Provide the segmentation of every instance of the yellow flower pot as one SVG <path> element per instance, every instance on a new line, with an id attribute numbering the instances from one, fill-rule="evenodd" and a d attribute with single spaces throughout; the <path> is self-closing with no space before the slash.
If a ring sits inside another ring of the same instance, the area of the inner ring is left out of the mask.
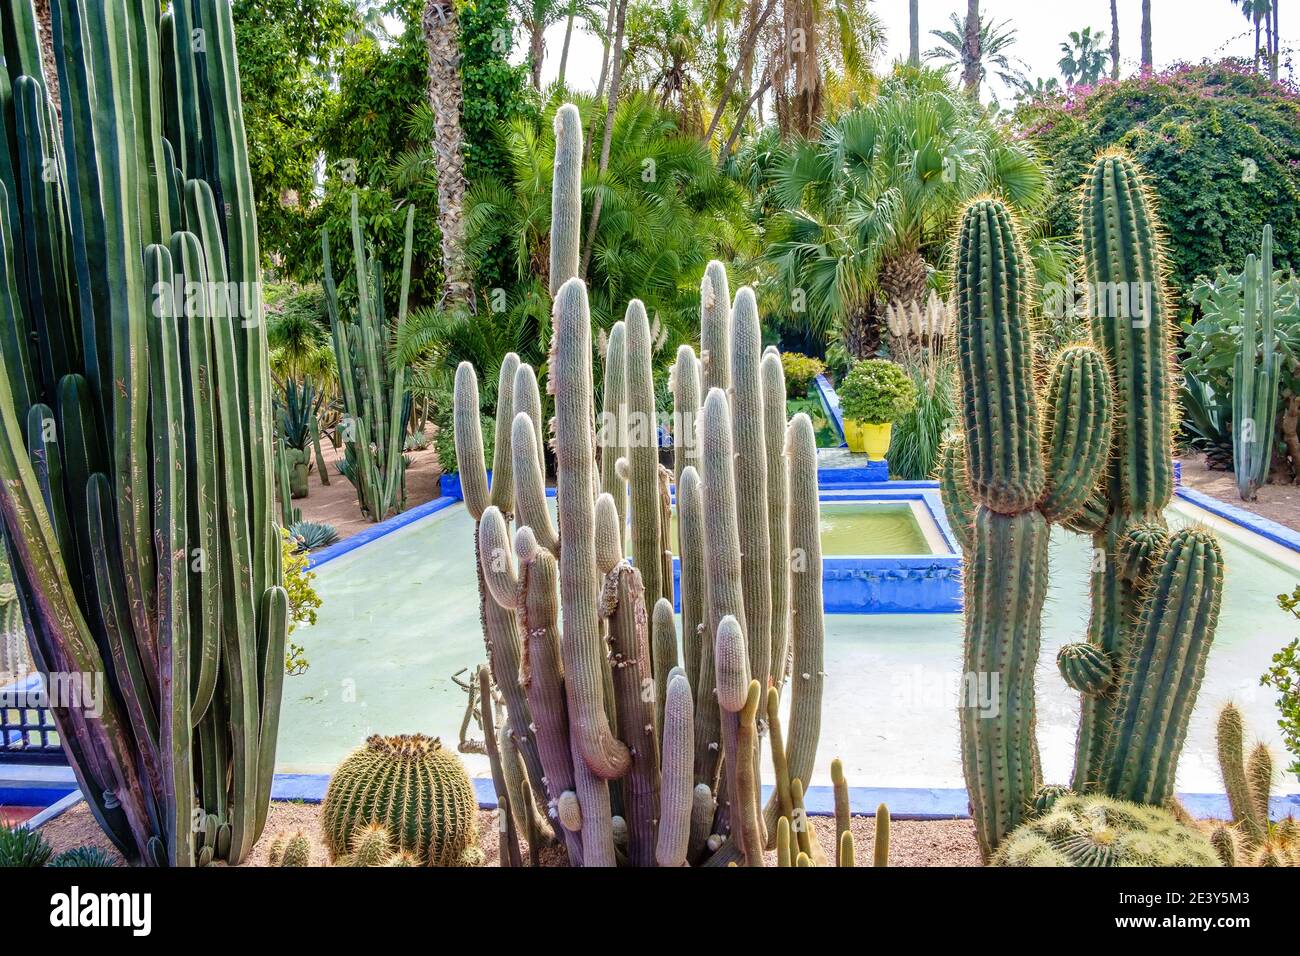
<path id="1" fill-rule="evenodd" d="M 844 423 L 845 438 L 851 452 L 865 453 L 870 461 L 884 461 L 891 442 L 892 423 L 867 423 L 847 418 Z"/>

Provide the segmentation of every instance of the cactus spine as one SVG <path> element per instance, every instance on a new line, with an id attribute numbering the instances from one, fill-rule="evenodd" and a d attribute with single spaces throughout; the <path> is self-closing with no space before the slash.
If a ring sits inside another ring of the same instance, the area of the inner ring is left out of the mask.
<path id="1" fill-rule="evenodd" d="M 1076 511 L 1101 475 L 1102 455 L 1078 453 L 1109 442 L 1110 390 L 1100 355 L 1082 345 L 1065 350 L 1058 359 L 1046 398 L 1048 428 L 1040 430 L 1038 400 L 1033 384 L 1031 333 L 1028 312 L 1029 284 L 1024 254 L 1009 211 L 997 200 L 978 200 L 964 212 L 956 245 L 957 340 L 964 450 L 947 449 L 943 464 L 945 496 L 951 523 L 966 540 L 964 673 L 968 682 L 987 679 L 994 717 L 970 699 L 959 708 L 964 773 L 982 853 L 987 859 L 1006 835 L 1020 823 L 1041 780 L 1035 728 L 1034 670 L 1038 659 L 1041 615 L 1047 587 L 1049 523 Z"/>

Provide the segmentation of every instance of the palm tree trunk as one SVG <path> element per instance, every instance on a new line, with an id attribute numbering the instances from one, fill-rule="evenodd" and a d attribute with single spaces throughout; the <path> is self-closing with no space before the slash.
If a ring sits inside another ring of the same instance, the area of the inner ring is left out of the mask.
<path id="1" fill-rule="evenodd" d="M 980 85 L 980 69 L 982 56 L 979 34 L 980 23 L 979 0 L 968 0 L 968 9 L 965 24 L 962 54 L 963 70 L 963 82 L 965 90 L 973 96 L 978 97 Z"/>
<path id="2" fill-rule="evenodd" d="M 603 49 L 601 70 L 595 96 L 595 102 L 599 103 L 604 94 L 608 80 L 611 40 L 614 30 L 614 25 L 618 4 L 617 0 L 607 0 L 607 18 L 603 38 Z M 591 134 L 584 136 L 584 150 L 583 161 L 584 165 L 590 161 L 592 140 L 594 139 L 594 125 Z"/>
<path id="3" fill-rule="evenodd" d="M 616 21 L 610 68 L 608 103 L 598 170 L 597 181 L 602 180 L 607 171 L 612 141 L 612 135 L 621 81 L 623 44 L 625 21 L 628 0 L 611 0 L 617 3 Z M 603 193 L 597 189 L 593 203 L 592 212 L 583 249 L 580 274 L 585 280 L 602 207 Z"/>
<path id="4" fill-rule="evenodd" d="M 557 79 L 558 86 L 563 87 L 566 75 L 569 52 L 575 17 L 576 7 L 576 0 L 571 0 L 568 13 L 566 29 Z"/>
<path id="5" fill-rule="evenodd" d="M 1153 68 L 1152 39 L 1151 6 L 1150 0 L 1142 0 L 1141 51 L 1141 68 L 1143 73 L 1150 73 Z"/>
<path id="6" fill-rule="evenodd" d="M 739 58 L 726 80 L 713 116 L 704 136 L 706 143 L 710 142 L 719 125 L 727 103 L 733 91 L 744 64 L 752 61 L 753 51 L 760 33 L 767 19 L 775 8 L 776 0 L 767 0 L 766 4 L 743 40 Z M 763 0 L 752 0 L 752 10 Z"/>
<path id="7" fill-rule="evenodd" d="M 471 291 L 464 254 L 464 196 L 466 189 L 460 119 L 462 100 L 457 19 L 453 0 L 427 0 L 422 23 L 428 54 L 428 96 L 435 120 L 434 149 L 438 191 L 438 223 L 441 234 L 442 262 L 444 281 L 443 303 L 449 305 L 471 303 Z"/>
<path id="8" fill-rule="evenodd" d="M 1110 46 L 1111 68 L 1111 80 L 1118 80 L 1120 76 L 1120 59 L 1119 26 L 1117 10 L 1117 0 L 1111 0 L 1110 4 L 1111 22 L 1111 42 Z"/>
<path id="9" fill-rule="evenodd" d="M 545 43 L 544 36 L 544 22 L 538 22 L 533 25 L 530 32 L 529 64 L 531 81 L 534 89 L 540 91 L 541 87 L 541 77 L 544 58 Z"/>
<path id="10" fill-rule="evenodd" d="M 1278 20 L 1280 0 L 1273 0 L 1270 13 L 1271 28 L 1270 33 L 1271 42 L 1270 59 L 1270 78 L 1273 82 L 1277 82 L 1279 78 L 1279 54 L 1280 48 L 1279 43 Z"/>
<path id="11" fill-rule="evenodd" d="M 909 0 L 909 65 L 917 68 L 920 64 L 919 15 L 919 0 Z"/>
<path id="12" fill-rule="evenodd" d="M 754 92 L 743 105 L 738 114 L 736 122 L 729 137 L 720 154 L 720 159 L 724 160 L 731 152 L 743 129 L 746 118 L 751 108 L 767 91 L 771 85 L 770 77 L 765 77 Z"/>

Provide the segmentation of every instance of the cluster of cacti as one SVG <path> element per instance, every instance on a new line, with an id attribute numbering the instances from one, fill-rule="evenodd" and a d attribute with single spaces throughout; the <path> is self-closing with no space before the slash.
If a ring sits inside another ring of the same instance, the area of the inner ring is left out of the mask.
<path id="1" fill-rule="evenodd" d="M 351 227 L 355 281 L 356 314 L 344 316 L 334 276 L 328 229 L 322 230 L 325 300 L 330 321 L 344 415 L 338 426 L 345 453 L 339 469 L 355 487 L 360 507 L 372 521 L 380 521 L 391 512 L 404 511 L 406 494 L 404 444 L 412 402 L 405 383 L 406 367 L 392 349 L 406 321 L 411 277 L 415 206 L 408 207 L 398 315 L 392 332 L 386 315 L 383 267 L 369 250 L 362 234 L 357 195 L 352 194 Z"/>
<path id="2" fill-rule="evenodd" d="M 287 836 L 283 833 L 276 836 L 270 849 L 268 863 L 272 867 L 306 867 L 311 865 L 311 841 L 301 830 Z"/>
<path id="3" fill-rule="evenodd" d="M 5 52 L 0 173 L 0 505 L 32 656 L 39 671 L 88 675 L 103 701 L 98 717 L 77 705 L 52 707 L 60 738 L 93 815 L 125 857 L 150 863 L 180 865 L 246 857 L 266 821 L 277 736 L 287 612 L 274 514 L 271 402 L 254 199 L 246 147 L 230 4 L 222 0 L 176 0 L 162 13 L 156 0 L 51 0 L 53 64 L 45 65 L 31 0 L 14 0 L 0 10 Z M 58 122 L 45 85 L 56 68 L 59 82 Z"/>
<path id="4" fill-rule="evenodd" d="M 1244 298 L 1240 317 L 1241 343 L 1234 361 L 1232 379 L 1232 435 L 1234 472 L 1242 500 L 1254 500 L 1258 489 L 1267 481 L 1275 445 L 1275 428 L 1284 355 L 1279 351 L 1275 325 L 1276 319 L 1271 226 L 1266 224 L 1263 231 L 1260 256 L 1248 255 L 1242 277 Z"/>
<path id="5" fill-rule="evenodd" d="M 292 498 L 306 498 L 308 491 L 308 477 L 313 454 L 324 485 L 330 484 L 320 443 L 319 417 L 325 398 L 325 390 L 318 389 L 309 378 L 298 384 L 291 380 L 284 381 L 282 388 L 283 400 L 277 399 L 277 438 L 286 461 Z"/>
<path id="6" fill-rule="evenodd" d="M 997 866 L 1100 867 L 1145 866 L 1218 866 L 1221 862 L 1209 839 L 1162 808 L 1096 795 L 1071 794 L 1057 798 L 1048 811 L 1030 819 L 1004 839 L 991 861 Z"/>
<path id="7" fill-rule="evenodd" d="M 19 824 L 0 823 L 0 868 L 31 868 L 45 866 L 52 854 L 51 846 L 38 831 Z"/>
<path id="8" fill-rule="evenodd" d="M 577 277 L 582 131 L 578 110 L 567 105 L 557 111 L 551 247 L 554 314 L 548 388 L 554 399 L 553 443 L 557 467 L 558 528 L 546 504 L 541 403 L 535 371 L 509 354 L 501 364 L 490 489 L 479 422 L 478 383 L 472 366 L 462 364 L 455 379 L 455 437 L 464 500 L 475 522 L 483 625 L 491 672 L 535 803 L 575 865 L 678 865 L 740 859 L 757 866 L 776 836 L 777 799 L 760 811 L 757 771 L 760 737 L 767 728 L 758 706 L 769 688 L 778 695 L 793 661 L 789 777 L 810 777 L 820 729 L 823 636 L 815 439 L 806 415 L 785 421 L 785 386 L 779 354 L 762 348 L 758 311 L 751 289 L 740 289 L 732 303 L 723 265 L 710 262 L 701 285 L 701 357 L 683 345 L 672 372 L 676 442 L 673 473 L 658 465 L 650 319 L 636 300 L 606 338 L 602 412 L 595 432 L 592 326 L 584 283 Z M 680 660 L 673 613 L 675 543 L 680 562 L 682 633 Z M 679 541 L 670 541 L 674 481 Z"/>
<path id="9" fill-rule="evenodd" d="M 1212 834 L 1212 841 L 1226 865 L 1257 866 L 1300 866 L 1300 834 L 1292 817 L 1273 824 L 1270 815 L 1270 798 L 1274 775 L 1272 757 L 1266 744 L 1259 742 L 1246 755 L 1244 744 L 1244 725 L 1240 710 L 1230 702 L 1222 708 L 1217 721 L 1216 738 L 1218 759 L 1232 817 L 1232 827 L 1216 826 Z"/>
<path id="10" fill-rule="evenodd" d="M 117 866 L 117 862 L 107 851 L 95 846 L 81 846 L 59 853 L 48 862 L 47 866 L 54 868 L 109 868 Z"/>
<path id="11" fill-rule="evenodd" d="M 1169 321 L 1158 226 L 1138 168 L 1125 154 L 1102 154 L 1089 172 L 1082 198 L 1082 250 L 1089 292 L 1093 345 L 1065 348 L 1049 378 L 1041 427 L 1032 376 L 1027 267 L 1009 215 L 997 201 L 979 200 L 965 214 L 956 250 L 957 332 L 965 439 L 945 449 L 940 477 L 946 508 L 965 552 L 967 706 L 961 708 L 963 761 L 981 845 L 986 857 L 1024 816 L 1041 784 L 1034 728 L 1033 676 L 1047 576 L 1048 523 L 1055 521 L 1094 536 L 1089 641 L 1063 648 L 1058 658 L 1062 676 L 1084 696 L 1072 789 L 1157 805 L 1167 802 L 1217 620 L 1223 563 L 1214 536 L 1193 528 L 1169 534 L 1162 516 L 1172 491 Z"/>
<path id="12" fill-rule="evenodd" d="M 442 747 L 439 740 L 418 735 L 374 736 L 342 762 L 332 776 L 321 809 L 321 825 L 332 861 L 358 852 L 355 837 L 358 827 L 373 825 L 384 828 L 393 850 L 411 854 L 424 866 L 473 866 L 482 860 L 477 845 L 477 804 L 472 785 L 458 756 Z"/>
<path id="13" fill-rule="evenodd" d="M 16 588 L 10 568 L 4 541 L 3 523 L 0 521 L 0 683 L 7 684 L 28 674 L 33 666 L 27 646 L 26 633 Z"/>

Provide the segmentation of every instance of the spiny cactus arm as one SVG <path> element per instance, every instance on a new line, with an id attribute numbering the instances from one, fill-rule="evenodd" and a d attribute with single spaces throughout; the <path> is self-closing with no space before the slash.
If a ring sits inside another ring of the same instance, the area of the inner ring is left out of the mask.
<path id="1" fill-rule="evenodd" d="M 718 388 L 725 392 L 731 388 L 730 358 L 731 354 L 731 298 L 725 265 L 714 259 L 708 263 L 701 284 L 701 387 L 706 396 L 711 389 Z"/>
<path id="2" fill-rule="evenodd" d="M 708 645 L 700 639 L 705 612 L 705 583 L 703 502 L 698 471 L 693 465 L 686 465 L 677 484 L 677 512 L 679 544 L 683 666 L 696 698 L 697 715 L 696 722 L 697 731 L 702 730 L 700 716 L 701 698 L 711 698 L 713 670 L 709 654 L 707 661 L 702 656 L 702 645 Z M 698 767 L 701 746 L 707 745 L 697 735 L 696 758 Z M 714 706 L 710 699 L 707 705 Z"/>
<path id="3" fill-rule="evenodd" d="M 656 727 L 663 728 L 670 672 L 678 666 L 676 624 L 672 602 L 665 598 L 660 598 L 655 604 L 651 621 L 651 660 L 655 683 Z"/>
<path id="4" fill-rule="evenodd" d="M 682 344 L 678 349 L 675 362 L 671 369 L 670 386 L 674 401 L 673 435 L 674 439 L 674 482 L 680 487 L 682 472 L 689 465 L 698 465 L 698 448 L 695 440 L 696 436 L 695 420 L 701 404 L 699 363 L 690 344 Z"/>
<path id="5" fill-rule="evenodd" d="M 837 844 L 850 829 L 850 805 L 847 781 L 843 772 L 843 767 L 839 758 L 834 758 L 831 765 L 831 774 L 833 789 Z"/>
<path id="6" fill-rule="evenodd" d="M 683 674 L 677 673 L 667 685 L 664 704 L 660 794 L 661 804 L 656 843 L 656 860 L 659 866 L 672 867 L 686 865 L 691 825 L 694 733 L 694 708 L 689 683 Z"/>
<path id="7" fill-rule="evenodd" d="M 789 527 L 788 464 L 785 457 L 786 409 L 786 386 L 780 355 L 774 350 L 767 350 L 763 357 L 760 370 L 764 408 L 764 443 L 767 462 L 766 471 L 767 482 L 771 581 L 771 643 L 770 676 L 776 687 L 782 688 L 786 676 L 789 648 L 790 620 L 790 546 Z"/>
<path id="8" fill-rule="evenodd" d="M 1210 837 L 1210 843 L 1223 866 L 1228 867 L 1234 867 L 1238 865 L 1238 858 L 1236 844 L 1232 829 L 1227 826 L 1219 825 L 1214 827 Z"/>
<path id="9" fill-rule="evenodd" d="M 973 526 L 975 507 L 966 473 L 965 440 L 959 436 L 944 443 L 941 451 L 938 477 L 943 504 L 953 533 L 963 550 L 968 550 L 970 546 L 971 530 Z"/>
<path id="10" fill-rule="evenodd" d="M 1049 521 L 1059 521 L 1072 517 L 1084 508 L 1103 476 L 1110 446 L 1112 409 L 1109 375 L 1100 353 L 1088 346 L 1073 346 L 1061 352 L 1053 368 L 1047 395 L 1044 435 L 1044 453 L 1046 457 L 1047 488 L 1039 507 Z"/>
<path id="11" fill-rule="evenodd" d="M 1094 296 L 1104 291 L 1111 301 L 1089 303 L 1093 342 L 1105 358 L 1113 379 L 1116 422 L 1108 479 L 1114 509 L 1134 515 L 1160 516 L 1173 493 L 1172 445 L 1171 356 L 1169 341 L 1170 308 L 1166 298 L 1162 242 L 1150 192 L 1136 163 L 1120 150 L 1103 151 L 1086 175 L 1081 206 L 1081 242 L 1087 286 Z"/>
<path id="12" fill-rule="evenodd" d="M 630 495 L 632 559 L 639 571 L 651 601 L 666 595 L 661 577 L 661 557 L 663 550 L 663 535 L 659 523 L 657 428 L 652 370 L 652 343 L 648 317 L 642 301 L 633 298 L 626 311 L 626 354 L 629 484 Z"/>
<path id="13" fill-rule="evenodd" d="M 706 784 L 697 783 L 691 791 L 690 835 L 687 856 L 690 861 L 698 860 L 706 849 L 716 811 L 716 801 L 712 791 Z"/>
<path id="14" fill-rule="evenodd" d="M 525 363 L 520 363 L 515 375 L 513 390 L 513 415 L 516 419 L 520 413 L 528 415 L 533 426 L 534 436 L 533 447 L 537 464 L 537 471 L 544 483 L 546 471 L 545 442 L 542 402 L 536 372 L 532 365 Z M 515 461 L 519 461 L 512 434 L 511 450 Z M 520 469 L 516 464 L 515 473 L 517 482 Z"/>
<path id="15" fill-rule="evenodd" d="M 591 496 L 596 485 L 592 427 L 591 331 L 585 284 L 573 278 L 559 290 L 554 307 L 555 324 L 550 386 L 555 398 L 557 477 L 561 536 L 560 571 L 561 605 L 564 611 L 561 647 L 572 734 L 587 766 L 601 779 L 616 779 L 626 773 L 631 761 L 627 748 L 613 733 L 604 707 L 604 661 L 597 605 L 599 585 L 596 568 L 594 509 Z M 590 855 L 584 838 L 584 861 Z"/>
<path id="16" fill-rule="evenodd" d="M 623 814 L 628 826 L 628 857 L 632 866 L 652 866 L 655 859 L 655 822 L 659 816 L 659 754 L 656 734 L 654 701 L 650 699 L 653 686 L 644 590 L 638 569 L 623 560 L 607 575 L 602 599 L 602 615 L 608 617 L 609 660 L 612 671 L 617 718 L 621 738 L 628 748 L 632 763 L 624 780 Z"/>
<path id="17" fill-rule="evenodd" d="M 732 819 L 733 839 L 739 840 L 743 848 L 747 865 L 753 867 L 763 867 L 764 839 L 758 806 L 760 792 L 757 763 L 758 747 L 758 733 L 756 719 L 762 694 L 758 680 L 750 680 L 744 705 L 740 712 L 737 737 L 737 760 L 735 810 Z"/>
<path id="18" fill-rule="evenodd" d="M 781 817 L 790 817 L 793 809 L 793 804 L 790 792 L 790 778 L 780 715 L 780 692 L 774 687 L 769 687 L 766 696 L 766 706 L 768 725 L 769 741 L 775 778 L 773 798 L 776 804 L 777 811 Z"/>
<path id="19" fill-rule="evenodd" d="M 723 778 L 719 791 L 719 810 L 715 833 L 724 834 L 731 826 L 733 837 L 739 837 L 739 833 L 735 828 L 734 814 L 738 809 L 738 785 L 737 775 L 741 762 L 739 752 L 739 712 L 744 706 L 750 680 L 747 648 L 742 628 L 734 616 L 728 615 L 720 622 L 714 642 L 714 656 L 717 687 L 717 706 L 720 710 Z"/>
<path id="20" fill-rule="evenodd" d="M 890 832 L 890 813 L 886 804 L 881 803 L 878 807 L 875 819 L 874 867 L 888 867 Z"/>
<path id="21" fill-rule="evenodd" d="M 559 541 L 546 498 L 543 474 L 539 467 L 534 420 L 529 413 L 521 411 L 514 418 L 510 443 L 513 456 L 513 475 L 515 486 L 515 517 L 520 527 L 531 527 L 539 544 L 554 555 L 558 553 Z"/>
<path id="22" fill-rule="evenodd" d="M 489 491 L 484 456 L 477 375 L 470 362 L 462 362 L 457 368 L 454 387 L 454 423 L 457 464 L 465 505 L 471 516 L 477 521 L 489 504 Z"/>
<path id="23" fill-rule="evenodd" d="M 497 824 L 500 866 L 521 867 L 522 862 L 515 819 L 510 807 L 509 793 L 498 747 L 498 736 L 494 723 L 494 706 L 491 679 L 487 668 L 479 668 L 477 673 L 480 691 L 482 728 L 497 802 Z"/>
<path id="24" fill-rule="evenodd" d="M 512 543 L 505 520 L 496 506 L 492 505 L 484 512 L 479 524 L 479 559 L 482 575 L 492 599 L 501 607 L 513 611 L 516 606 L 519 584 L 512 561 Z"/>
<path id="25" fill-rule="evenodd" d="M 513 814 L 517 832 L 521 833 L 530 850 L 530 856 L 535 860 L 553 824 L 539 813 L 518 747 L 507 727 L 503 726 L 497 730 L 498 752 L 509 800 L 509 805 Z"/>
<path id="26" fill-rule="evenodd" d="M 1108 654 L 1101 648 L 1087 641 L 1063 645 L 1057 655 L 1057 666 L 1067 685 L 1081 694 L 1095 697 L 1108 691 L 1114 683 L 1115 668 Z"/>
<path id="27" fill-rule="evenodd" d="M 764 400 L 760 367 L 762 360 L 762 334 L 756 301 L 752 289 L 743 286 L 737 293 L 732 312 L 732 386 L 730 407 L 734 460 L 735 495 L 741 551 L 741 579 L 751 674 L 765 689 L 770 676 L 772 652 L 772 577 L 768 504 L 766 437 L 763 414 Z"/>
<path id="28" fill-rule="evenodd" d="M 662 592 L 660 597 L 672 603 L 675 601 L 674 580 L 674 547 L 671 537 L 673 502 L 673 475 L 671 470 L 661 465 L 657 465 L 657 501 L 659 512 L 660 544 L 660 579 L 662 583 Z"/>
<path id="29" fill-rule="evenodd" d="M 1118 691 L 1114 720 L 1101 763 L 1101 789 L 1109 795 L 1134 802 L 1162 805 L 1172 796 L 1177 764 L 1203 675 L 1218 618 L 1223 578 L 1222 556 L 1216 539 L 1206 531 L 1185 529 L 1172 535 L 1148 588 Z"/>
<path id="30" fill-rule="evenodd" d="M 840 836 L 838 847 L 837 866 L 842 867 L 855 867 L 855 854 L 853 837 L 851 832 L 845 831 Z"/>
<path id="31" fill-rule="evenodd" d="M 513 462 L 511 451 L 511 430 L 514 417 L 513 402 L 513 391 L 516 375 L 520 364 L 517 354 L 510 352 L 503 359 L 499 373 L 493 466 L 490 495 L 490 501 L 505 514 L 514 515 L 514 499 Z"/>
<path id="32" fill-rule="evenodd" d="M 524 690 L 533 720 L 539 756 L 544 772 L 543 783 L 549 796 L 548 815 L 562 820 L 559 810 L 563 794 L 575 790 L 574 768 L 560 657 L 557 602 L 558 566 L 553 553 L 541 548 L 531 528 L 522 527 L 515 533 L 515 552 L 518 564 L 520 599 L 517 614 L 523 641 L 519 681 Z M 572 865 L 582 865 L 582 837 L 566 825 L 563 834 Z"/>
<path id="33" fill-rule="evenodd" d="M 610 574 L 624 559 L 621 544 L 619 518 L 614 499 L 606 493 L 602 493 L 597 497 L 595 512 L 595 544 L 596 566 L 602 578 Z"/>
<path id="34" fill-rule="evenodd" d="M 968 480 L 975 499 L 1000 513 L 1012 514 L 1033 508 L 1043 494 L 1044 476 L 1039 437 L 1039 419 L 1033 377 L 1025 257 L 1006 206 L 995 200 L 977 200 L 966 209 L 959 228 L 955 282 L 957 302 L 957 349 Z"/>
<path id="35" fill-rule="evenodd" d="M 607 339 L 604 373 L 604 388 L 603 405 L 599 426 L 601 479 L 601 490 L 611 495 L 619 515 L 620 539 L 625 530 L 627 507 L 627 480 L 619 471 L 619 461 L 627 456 L 628 403 L 627 388 L 627 324 L 623 319 L 613 325 Z"/>
<path id="36" fill-rule="evenodd" d="M 790 821 L 787 816 L 782 816 L 777 820 L 776 837 L 777 866 L 781 868 L 793 867 L 791 856 L 791 838 Z"/>
<path id="37" fill-rule="evenodd" d="M 815 435 L 809 418 L 801 413 L 792 418 L 787 430 L 786 455 L 789 469 L 791 548 L 791 592 L 793 657 L 791 673 L 791 708 L 786 750 L 790 778 L 809 779 L 813 770 L 820 733 L 824 667 L 824 626 L 822 592 L 822 571 Z M 765 812 L 769 830 L 773 826 L 778 806 L 774 797 L 768 804 Z"/>
<path id="38" fill-rule="evenodd" d="M 1270 817 L 1269 803 L 1273 780 L 1273 762 L 1267 744 L 1259 741 L 1251 750 L 1246 763 L 1246 775 L 1250 788 L 1250 794 L 1254 818 L 1259 821 L 1266 836 Z"/>
<path id="39" fill-rule="evenodd" d="M 582 224 L 582 206 L 581 183 L 583 160 L 583 125 L 577 107 L 566 103 L 557 110 L 554 119 L 555 153 L 552 186 L 552 211 L 551 218 L 549 291 L 555 297 L 564 283 L 579 275 L 579 249 Z"/>

